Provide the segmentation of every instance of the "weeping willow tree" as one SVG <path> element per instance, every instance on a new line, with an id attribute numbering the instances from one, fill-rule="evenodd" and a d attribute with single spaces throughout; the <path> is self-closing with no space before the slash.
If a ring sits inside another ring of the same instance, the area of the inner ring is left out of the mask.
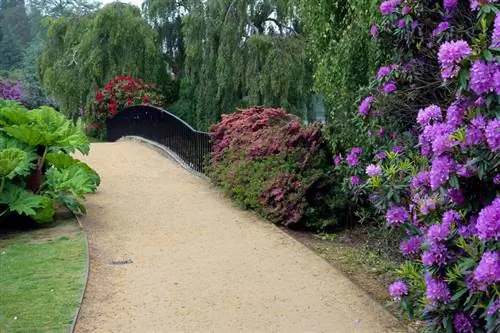
<path id="1" fill-rule="evenodd" d="M 92 14 L 70 19 L 63 17 L 46 21 L 48 30 L 43 52 L 39 64 L 39 72 L 42 84 L 46 90 L 61 105 L 61 110 L 69 115 L 74 116 L 80 108 L 90 108 L 94 95 L 95 89 L 102 86 L 112 78 L 119 75 L 131 75 L 140 77 L 147 81 L 162 84 L 167 84 L 169 80 L 161 54 L 157 34 L 141 16 L 140 10 L 135 6 L 119 3 L 113 3 Z"/>
<path id="2" fill-rule="evenodd" d="M 179 101 L 172 106 L 171 110 L 197 127 L 204 129 L 218 120 L 221 114 L 233 112 L 235 108 L 251 105 L 261 105 L 273 107 L 284 107 L 297 115 L 304 116 L 310 99 L 309 92 L 312 81 L 311 69 L 308 63 L 296 7 L 293 0 L 146 0 L 143 8 L 149 20 L 158 30 L 163 40 L 164 51 L 171 63 L 183 65 L 178 77 L 180 85 Z"/>

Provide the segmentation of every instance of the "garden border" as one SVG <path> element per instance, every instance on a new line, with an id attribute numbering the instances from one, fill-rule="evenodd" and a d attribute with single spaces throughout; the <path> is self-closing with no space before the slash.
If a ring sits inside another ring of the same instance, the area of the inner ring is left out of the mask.
<path id="1" fill-rule="evenodd" d="M 68 331 L 70 333 L 75 333 L 76 324 L 78 320 L 82 306 L 84 297 L 87 289 L 90 270 L 90 251 L 88 239 L 87 234 L 84 230 L 83 226 L 80 220 L 77 215 L 70 211 L 78 223 L 82 232 L 83 232 L 85 241 L 86 251 L 86 268 L 85 272 L 83 288 L 81 294 L 78 307 L 73 316 L 73 319 Z"/>

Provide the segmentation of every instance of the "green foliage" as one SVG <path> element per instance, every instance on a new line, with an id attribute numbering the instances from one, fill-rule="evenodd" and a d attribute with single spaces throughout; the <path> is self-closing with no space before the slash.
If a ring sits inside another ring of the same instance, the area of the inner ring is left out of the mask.
<path id="1" fill-rule="evenodd" d="M 47 38 L 42 56 L 40 60 L 40 76 L 42 85 L 60 104 L 62 111 L 69 116 L 76 116 L 80 108 L 91 109 L 95 90 L 103 86 L 114 77 L 125 74 L 143 78 L 146 82 L 156 82 L 160 85 L 171 80 L 165 69 L 164 63 L 159 50 L 159 45 L 156 33 L 150 28 L 137 7 L 121 3 L 113 3 L 92 14 L 81 17 L 52 19 L 47 21 L 48 29 Z"/>
<path id="2" fill-rule="evenodd" d="M 89 149 L 89 141 L 78 125 L 72 123 L 61 114 L 49 107 L 42 107 L 38 109 L 28 111 L 15 102 L 0 101 L 0 218 L 13 218 L 17 215 L 25 215 L 40 223 L 51 222 L 59 204 L 64 204 L 75 213 L 80 214 L 86 212 L 82 200 L 86 194 L 95 192 L 100 182 L 100 178 L 96 172 L 84 163 L 73 158 L 69 154 L 77 150 L 87 155 Z"/>

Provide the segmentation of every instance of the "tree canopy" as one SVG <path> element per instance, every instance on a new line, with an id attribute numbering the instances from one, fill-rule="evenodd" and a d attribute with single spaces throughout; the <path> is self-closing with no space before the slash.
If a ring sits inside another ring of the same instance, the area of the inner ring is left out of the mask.
<path id="1" fill-rule="evenodd" d="M 136 6 L 120 3 L 113 3 L 92 14 L 74 18 L 63 17 L 47 21 L 48 29 L 47 38 L 39 66 L 41 82 L 46 90 L 60 102 L 62 110 L 74 116 L 79 108 L 90 106 L 96 88 L 101 87 L 113 77 L 125 74 L 140 77 L 149 81 L 162 83 L 168 79 L 160 53 L 157 35 L 142 17 L 140 11 Z"/>

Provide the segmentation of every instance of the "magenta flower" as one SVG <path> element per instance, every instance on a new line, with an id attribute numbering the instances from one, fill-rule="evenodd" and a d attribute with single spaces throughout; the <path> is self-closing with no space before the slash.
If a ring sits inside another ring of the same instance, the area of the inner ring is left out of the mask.
<path id="1" fill-rule="evenodd" d="M 440 34 L 449 29 L 450 26 L 448 22 L 445 21 L 445 22 L 438 23 L 440 24 L 433 30 L 432 35 L 432 36 L 436 36 Z"/>
<path id="2" fill-rule="evenodd" d="M 469 314 L 468 314 L 464 312 L 461 312 L 454 315 L 454 327 L 456 332 L 459 333 L 474 333 L 475 325 L 475 321 L 473 321 Z"/>
<path id="3" fill-rule="evenodd" d="M 443 303 L 445 304 L 449 302 L 451 298 L 451 294 L 448 286 L 446 282 L 438 279 L 426 278 L 426 285 L 427 283 L 426 292 L 426 298 L 428 302 L 434 305 L 438 304 Z"/>
<path id="4" fill-rule="evenodd" d="M 433 242 L 427 250 L 422 253 L 421 259 L 422 263 L 426 266 L 430 266 L 435 265 L 442 266 L 446 264 L 449 258 L 448 250 L 445 245 L 437 242 Z"/>
<path id="5" fill-rule="evenodd" d="M 333 160 L 335 165 L 337 166 L 338 165 L 342 162 L 342 157 L 340 155 L 336 155 L 338 156 L 335 156 Z"/>
<path id="6" fill-rule="evenodd" d="M 444 241 L 447 239 L 450 233 L 450 224 L 443 223 L 441 224 L 435 224 L 430 226 L 427 232 L 427 237 L 428 241 L 432 243 L 436 243 Z"/>
<path id="7" fill-rule="evenodd" d="M 400 19 L 399 21 L 398 19 L 398 25 L 397 23 L 398 28 L 402 29 L 403 28 L 405 27 L 406 23 L 404 19 Z"/>
<path id="8" fill-rule="evenodd" d="M 417 122 L 422 126 L 426 126 L 430 124 L 432 120 L 441 121 L 442 119 L 442 113 L 440 107 L 439 107 L 435 105 L 431 105 L 423 109 L 419 110 L 417 117 Z"/>
<path id="9" fill-rule="evenodd" d="M 391 225 L 398 225 L 403 223 L 407 221 L 409 217 L 409 215 L 407 211 L 404 207 L 398 206 L 396 206 L 389 209 L 386 214 L 386 219 L 388 224 Z"/>
<path id="10" fill-rule="evenodd" d="M 432 161 L 432 164 L 430 174 L 430 181 L 431 189 L 435 190 L 448 181 L 452 172 L 455 171 L 456 163 L 448 156 L 440 156 Z"/>
<path id="11" fill-rule="evenodd" d="M 411 8 L 410 6 L 406 5 L 402 8 L 402 15 L 406 15 L 410 12 Z"/>
<path id="12" fill-rule="evenodd" d="M 375 156 L 376 159 L 381 160 L 385 159 L 387 156 L 386 152 L 382 151 L 382 152 L 377 153 Z"/>
<path id="13" fill-rule="evenodd" d="M 441 45 L 438 54 L 438 59 L 441 66 L 441 74 L 443 79 L 446 80 L 455 77 L 460 69 L 459 62 L 472 54 L 472 50 L 469 46 L 467 42 L 462 40 L 457 40 L 459 41 L 446 42 Z"/>
<path id="14" fill-rule="evenodd" d="M 494 119 L 489 121 L 485 129 L 485 132 L 486 140 L 490 149 L 495 153 L 499 151 L 500 151 L 500 119 Z"/>
<path id="15" fill-rule="evenodd" d="M 371 104 L 374 98 L 374 96 L 368 96 L 363 100 L 359 106 L 359 114 L 363 115 L 364 116 L 368 115 L 369 112 L 371 107 Z"/>
<path id="16" fill-rule="evenodd" d="M 400 0 L 386 0 L 388 1 L 383 1 L 380 6 L 380 12 L 384 15 L 388 15 L 394 13 L 396 9 L 396 7 L 400 2 Z"/>
<path id="17" fill-rule="evenodd" d="M 346 162 L 347 160 L 348 165 L 353 166 L 357 166 L 359 163 L 359 161 L 357 156 L 358 155 L 350 153 L 346 158 Z"/>
<path id="18" fill-rule="evenodd" d="M 378 26 L 376 24 L 372 24 L 374 25 L 371 25 L 370 29 L 370 33 L 375 41 L 376 39 L 377 41 L 379 33 L 378 32 Z"/>
<path id="19" fill-rule="evenodd" d="M 366 170 L 366 174 L 371 177 L 376 176 L 382 176 L 382 170 L 380 166 L 379 165 L 371 164 L 367 166 Z"/>
<path id="20" fill-rule="evenodd" d="M 485 241 L 494 240 L 500 240 L 500 197 L 497 197 L 490 206 L 484 207 L 480 212 L 476 223 L 476 227 L 478 238 Z"/>
<path id="21" fill-rule="evenodd" d="M 457 4 L 457 0 L 444 0 L 444 8 L 448 10 L 452 10 L 452 9 L 456 8 Z"/>
<path id="22" fill-rule="evenodd" d="M 353 147 L 351 150 L 351 154 L 361 154 L 363 152 L 362 148 L 358 147 Z"/>
<path id="23" fill-rule="evenodd" d="M 462 205 L 465 201 L 465 199 L 462 193 L 459 189 L 448 189 L 447 192 L 447 197 L 456 204 L 458 205 Z"/>
<path id="24" fill-rule="evenodd" d="M 448 107 L 446 115 L 446 123 L 453 127 L 457 127 L 461 125 L 463 122 L 463 118 L 467 110 L 459 104 L 455 102 Z"/>
<path id="25" fill-rule="evenodd" d="M 397 90 L 397 87 L 395 83 L 391 81 L 392 82 L 387 82 L 383 87 L 383 91 L 387 94 L 389 94 Z"/>
<path id="26" fill-rule="evenodd" d="M 490 285 L 500 282 L 500 252 L 492 251 L 486 251 L 483 255 L 478 265 L 473 273 L 473 278 L 479 290 L 486 291 Z"/>
<path id="27" fill-rule="evenodd" d="M 497 13 L 495 17 L 493 30 L 492 35 L 491 47 L 495 48 L 496 47 L 500 47 L 500 13 Z"/>
<path id="28" fill-rule="evenodd" d="M 472 65 L 470 72 L 470 87 L 472 91 L 479 95 L 486 93 L 493 90 L 493 79 L 494 69 L 493 65 L 481 60 L 475 60 Z"/>
<path id="29" fill-rule="evenodd" d="M 400 249 L 403 255 L 408 257 L 410 256 L 414 256 L 418 254 L 420 250 L 420 247 L 422 243 L 421 237 L 417 236 L 415 236 L 403 241 L 402 241 L 400 245 Z"/>
<path id="30" fill-rule="evenodd" d="M 390 71 L 392 71 L 390 66 L 381 66 L 377 73 L 377 80 L 380 80 L 386 76 L 392 72 Z"/>
<path id="31" fill-rule="evenodd" d="M 361 177 L 356 176 L 352 176 L 350 179 L 351 184 L 355 186 L 359 185 L 361 181 L 360 178 Z"/>
<path id="32" fill-rule="evenodd" d="M 389 292 L 393 300 L 399 300 L 404 296 L 408 294 L 408 288 L 404 281 L 400 280 L 393 282 L 388 288 Z"/>

